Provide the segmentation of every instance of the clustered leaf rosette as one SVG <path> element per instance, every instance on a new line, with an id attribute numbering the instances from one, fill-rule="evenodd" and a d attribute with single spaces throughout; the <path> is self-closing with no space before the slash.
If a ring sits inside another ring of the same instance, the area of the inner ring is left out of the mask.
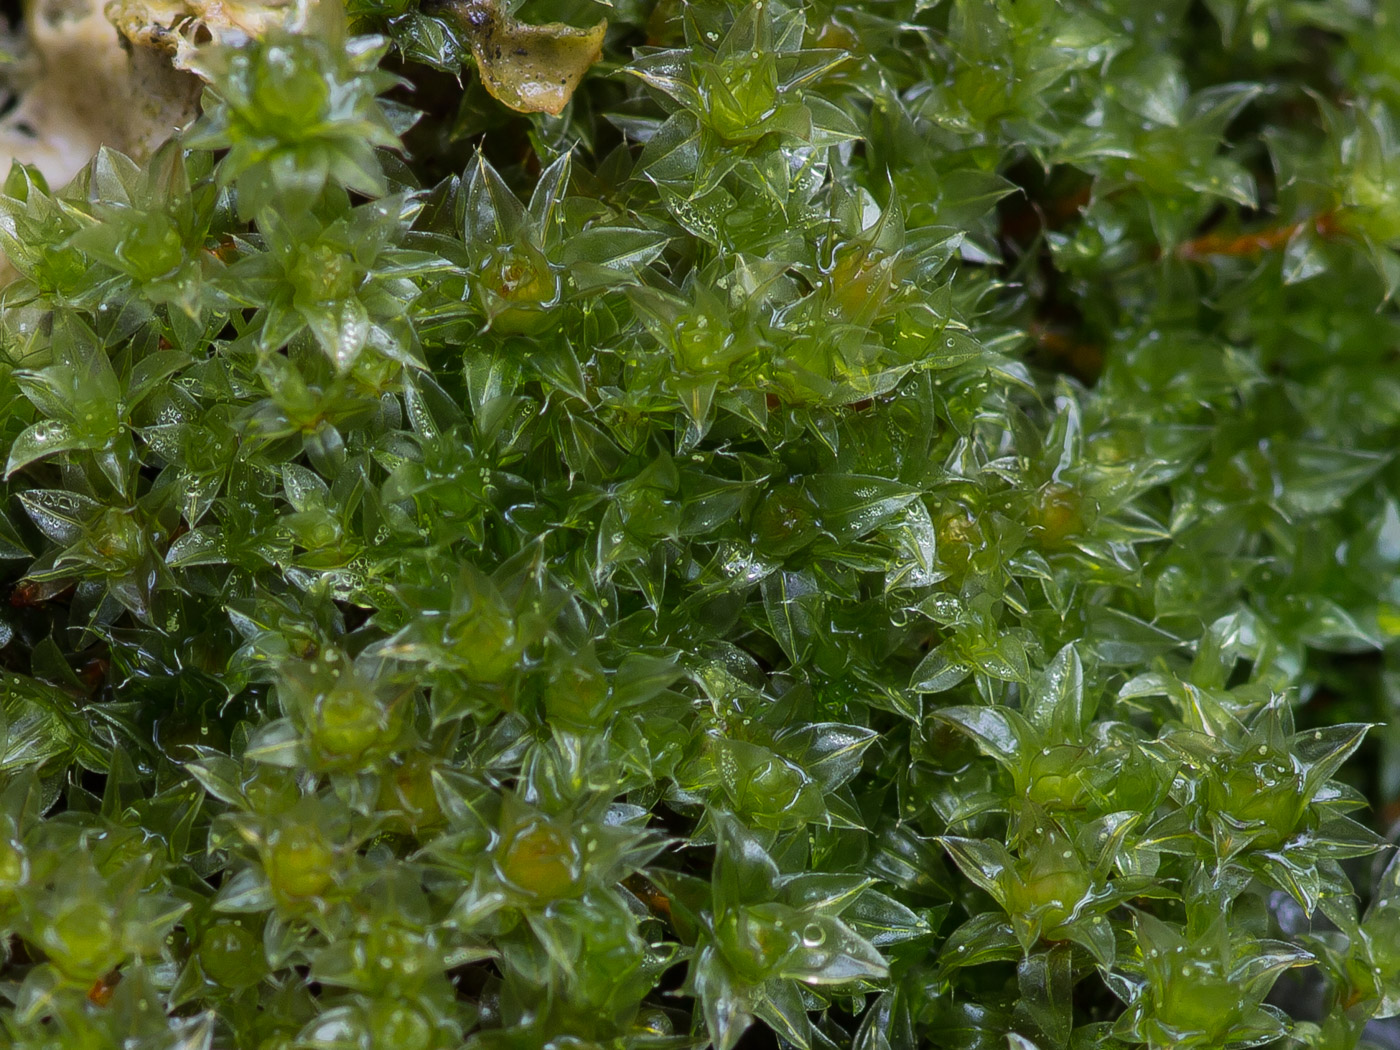
<path id="1" fill-rule="evenodd" d="M 263 36 L 239 46 L 206 47 L 190 59 L 188 66 L 210 84 L 201 117 L 185 136 L 186 146 L 206 150 L 227 149 L 218 166 L 219 184 L 235 187 L 239 215 L 248 220 L 266 211 L 291 217 L 317 201 L 328 186 L 375 196 L 384 194 L 387 184 L 376 149 L 398 148 L 400 131 L 390 115 L 398 113 L 378 97 L 399 81 L 378 67 L 389 43 L 369 36 L 348 37 L 342 6 L 330 4 L 307 4 L 284 26 L 272 26 Z"/>
<path id="2" fill-rule="evenodd" d="M 401 196 L 389 196 L 365 204 L 325 221 L 313 211 L 288 214 L 273 212 L 259 218 L 260 243 L 230 266 L 224 284 L 233 303 L 257 310 L 247 335 L 260 353 L 277 352 L 306 329 L 340 372 L 351 370 L 365 350 L 409 367 L 420 365 L 416 335 L 406 316 L 409 305 L 423 292 L 412 278 L 449 268 L 438 256 L 400 246 L 418 208 Z"/>
<path id="3" fill-rule="evenodd" d="M 1294 733 L 1292 710 L 1281 697 L 1260 708 L 1246 725 L 1203 692 L 1190 691 L 1187 727 L 1166 733 L 1162 741 L 1180 756 L 1180 773 L 1171 793 L 1179 808 L 1158 821 L 1144 836 L 1147 847 L 1164 852 L 1190 851 L 1214 864 L 1213 877 L 1222 883 L 1256 877 L 1293 895 L 1310 914 L 1324 896 L 1334 895 L 1343 884 L 1335 861 L 1373 853 L 1380 845 L 1374 833 L 1344 814 L 1366 804 L 1356 791 L 1330 779 L 1372 727 L 1353 723 Z"/>
<path id="4" fill-rule="evenodd" d="M 814 873 L 783 874 L 758 837 L 722 811 L 714 813 L 715 863 L 709 886 L 696 877 L 665 876 L 662 884 L 671 897 L 674 917 L 686 940 L 693 943 L 686 986 L 705 1003 L 704 1022 L 715 1047 L 731 1048 L 756 1016 L 796 1046 L 812 1046 L 818 1037 L 806 1015 L 813 1006 L 841 993 L 871 988 L 888 975 L 888 964 L 876 947 L 919 937 L 927 930 L 923 919 L 872 887 L 874 879 Z"/>
<path id="5" fill-rule="evenodd" d="M 653 4 L 540 8 L 327 0 L 246 21 L 267 31 L 190 47 L 189 63 L 208 81 L 200 120 L 144 161 L 104 151 L 66 188 L 16 164 L 0 189 L 0 244 L 17 276 L 0 291 L 0 574 L 0 1043 L 21 1050 L 733 1049 L 763 1032 L 802 1050 L 1346 1047 L 1400 1008 L 1396 863 L 1365 864 L 1400 787 L 1400 674 L 1400 424 L 1394 164 L 1400 18 L 1343 1 L 1137 5 L 1109 0 L 661 1 Z M 580 45 L 567 69 L 513 51 L 553 37 Z"/>
<path id="6" fill-rule="evenodd" d="M 79 225 L 67 241 L 73 250 L 83 253 L 106 280 L 86 280 L 73 293 L 71 302 L 102 313 L 118 307 L 130 312 L 163 307 L 177 345 L 186 351 L 194 349 L 204 335 L 211 308 L 220 302 L 214 279 L 222 267 L 219 257 L 204 246 L 230 226 L 229 201 L 207 177 L 210 160 L 207 154 L 188 154 L 175 139 L 162 146 L 145 170 L 123 155 L 103 149 L 86 177 L 86 208 L 68 213 Z M 192 173 L 187 166 L 192 162 L 200 167 Z"/>
<path id="7" fill-rule="evenodd" d="M 1080 828 L 1074 841 L 1052 817 L 1032 806 L 1021 813 L 1011 849 L 995 841 L 945 837 L 941 841 L 961 871 L 1000 904 L 1010 921 L 985 912 L 951 936 L 945 948 L 946 966 L 955 967 L 1004 957 L 1013 947 L 1028 958 L 1033 948 L 1043 942 L 1071 941 L 1084 947 L 1099 965 L 1110 970 L 1115 962 L 1116 940 L 1106 913 L 1131 898 L 1172 894 L 1155 879 L 1139 875 L 1112 876 L 1115 859 L 1141 815 L 1125 812 L 1113 814 Z"/>
<path id="8" fill-rule="evenodd" d="M 1243 939 L 1232 936 L 1222 915 L 1192 936 L 1143 913 L 1134 916 L 1141 979 L 1120 978 L 1115 989 L 1128 1000 L 1128 1009 L 1113 1028 L 1116 1036 L 1152 1047 L 1218 1046 L 1224 1041 L 1243 1046 L 1258 1045 L 1277 1038 L 1288 1029 L 1286 1016 L 1280 1008 L 1262 1001 L 1284 969 L 1310 964 L 1311 955 L 1295 945 L 1279 941 L 1254 941 L 1244 948 Z"/>

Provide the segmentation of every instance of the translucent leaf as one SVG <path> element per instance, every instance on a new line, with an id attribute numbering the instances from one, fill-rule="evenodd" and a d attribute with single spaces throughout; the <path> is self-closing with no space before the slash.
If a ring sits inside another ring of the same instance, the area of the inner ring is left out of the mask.
<path id="1" fill-rule="evenodd" d="M 29 464 L 56 454 L 95 447 L 92 438 L 80 431 L 76 425 L 54 420 L 42 420 L 31 425 L 18 436 L 11 445 L 5 473 L 6 478 Z"/>
<path id="2" fill-rule="evenodd" d="M 1033 1021 L 1038 1029 L 1046 1033 L 1055 1045 L 1065 1045 L 1072 1027 L 1072 996 L 1073 978 L 1069 952 L 1066 948 L 1053 948 L 1047 951 L 1037 952 L 1022 960 L 1017 968 L 1018 988 L 1020 995 L 1019 1006 Z"/>
<path id="3" fill-rule="evenodd" d="M 951 724 L 970 735 L 982 751 L 1012 769 L 1017 766 L 1035 740 L 1036 735 L 1017 712 L 1002 707 L 953 707 L 936 710 L 932 717 Z"/>
<path id="4" fill-rule="evenodd" d="M 650 230 L 617 226 L 593 226 L 567 239 L 561 249 L 559 259 L 566 266 L 584 263 L 629 273 L 649 264 L 659 256 L 670 238 L 665 234 Z"/>
<path id="5" fill-rule="evenodd" d="M 1011 869 L 1013 863 L 1010 855 L 1002 844 L 989 841 L 952 836 L 945 836 L 938 839 L 964 874 L 976 884 L 1000 901 L 1004 896 L 1002 884 L 1003 874 Z"/>
<path id="6" fill-rule="evenodd" d="M 893 898 L 874 890 L 867 890 L 858 897 L 853 905 L 842 914 L 843 921 L 877 948 L 914 939 L 932 932 L 927 923 L 910 909 Z"/>
<path id="7" fill-rule="evenodd" d="M 283 487 L 288 501 L 297 512 L 304 512 L 324 509 L 330 501 L 330 489 L 321 478 L 311 471 L 294 463 L 287 463 L 282 466 Z"/>
<path id="8" fill-rule="evenodd" d="M 189 355 L 171 350 L 151 353 L 142 358 L 132 369 L 127 381 L 123 403 L 125 410 L 129 412 L 158 390 L 170 377 L 190 363 Z"/>
<path id="9" fill-rule="evenodd" d="M 891 519 L 920 495 L 919 490 L 884 478 L 858 475 L 828 475 L 809 477 L 806 487 L 819 511 L 821 528 L 840 542 L 848 542 L 865 535 Z"/>
<path id="10" fill-rule="evenodd" d="M 19 494 L 20 501 L 33 522 L 46 537 L 59 544 L 72 544 L 80 538 L 87 523 L 101 511 L 101 505 L 94 500 L 78 493 L 58 490 L 30 490 Z"/>
<path id="11" fill-rule="evenodd" d="M 530 25 L 516 20 L 505 7 L 490 0 L 465 0 L 451 9 L 469 42 L 483 86 L 497 100 L 518 112 L 560 114 L 585 74 L 600 57 L 607 24 L 605 20 L 588 29 L 579 29 L 560 23 Z"/>
<path id="12" fill-rule="evenodd" d="M 1028 705 L 1027 715 L 1036 728 L 1046 731 L 1053 725 L 1059 727 L 1061 732 L 1073 734 L 1080 730 L 1084 721 L 1083 702 L 1084 683 L 1082 665 L 1076 648 L 1071 644 L 1063 647 L 1044 671 L 1039 688 Z"/>
<path id="13" fill-rule="evenodd" d="M 217 527 L 200 527 L 187 532 L 172 543 L 166 553 L 166 563 L 173 568 L 181 568 L 199 565 L 222 564 L 228 560 L 224 548 L 223 539 Z"/>
<path id="14" fill-rule="evenodd" d="M 1015 635 L 1007 633 L 999 636 L 992 640 L 976 639 L 969 644 L 959 645 L 960 655 L 978 670 L 990 676 L 1005 681 L 1025 683 L 1029 678 L 1029 663 L 1023 641 Z"/>
<path id="15" fill-rule="evenodd" d="M 259 728 L 250 738 L 244 756 L 250 760 L 287 768 L 295 768 L 304 764 L 305 750 L 299 733 L 289 720 L 279 718 Z"/>
<path id="16" fill-rule="evenodd" d="M 1114 666 L 1129 666 L 1148 662 L 1153 656 L 1168 652 L 1180 645 L 1180 640 L 1165 630 L 1122 611 L 1110 608 L 1095 608 L 1092 613 L 1089 643 L 1095 655 L 1105 663 Z"/>
<path id="17" fill-rule="evenodd" d="M 782 877 L 780 881 L 783 902 L 797 908 L 814 910 L 839 915 L 853 904 L 872 885 L 873 879 L 857 875 L 820 873 L 804 873 Z"/>
<path id="18" fill-rule="evenodd" d="M 773 635 L 790 661 L 795 665 L 801 663 L 810 647 L 821 617 L 824 596 L 811 572 L 779 572 L 767 576 L 760 585 L 764 607 Z"/>
<path id="19" fill-rule="evenodd" d="M 888 976 L 888 963 L 872 945 L 839 919 L 824 915 L 810 915 L 800 932 L 800 947 L 784 958 L 782 975 L 812 985 L 844 985 L 859 981 L 878 980 Z"/>
<path id="20" fill-rule="evenodd" d="M 807 1014 L 807 1008 L 797 987 L 791 981 L 779 978 L 764 983 L 761 993 L 754 997 L 753 1008 L 756 1017 L 764 1022 L 787 1042 L 803 1050 L 809 1050 L 811 1043 L 811 1023 Z"/>
<path id="21" fill-rule="evenodd" d="M 645 145 L 639 163 L 640 170 L 650 179 L 659 183 L 691 182 L 695 177 L 700 163 L 700 131 L 695 117 L 687 111 L 681 111 L 671 116 L 652 136 Z M 719 227 L 716 221 L 702 215 L 697 219 L 688 197 L 676 194 L 666 198 L 674 211 L 679 210 L 676 218 L 696 235 L 713 241 L 718 237 Z M 691 223 L 686 222 L 687 217 L 693 218 Z"/>
<path id="22" fill-rule="evenodd" d="M 921 693 L 936 693 L 950 689 L 968 677 L 972 671 L 971 666 L 953 655 L 955 651 L 949 643 L 944 643 L 928 653 L 916 668 L 911 679 L 911 689 Z"/>
<path id="23" fill-rule="evenodd" d="M 717 835 L 716 857 L 713 882 L 716 909 L 721 910 L 727 905 L 745 901 L 769 899 L 778 879 L 778 868 L 757 838 L 734 817 L 724 812 L 712 813 Z"/>
<path id="24" fill-rule="evenodd" d="M 941 965 L 948 970 L 995 961 L 1008 961 L 1022 957 L 1023 950 L 1004 914 L 999 911 L 977 914 L 950 934 L 941 951 Z"/>
<path id="25" fill-rule="evenodd" d="M 734 985 L 726 968 L 715 950 L 707 947 L 700 954 L 692 965 L 691 984 L 700 1000 L 707 1031 L 716 1050 L 732 1050 L 753 1019 L 748 1002 Z"/>
<path id="26" fill-rule="evenodd" d="M 821 723 L 778 733 L 774 741 L 820 784 L 823 791 L 832 792 L 847 784 L 859 772 L 865 751 L 878 739 L 879 734 L 871 729 L 837 723 Z"/>
<path id="27" fill-rule="evenodd" d="M 221 754 L 211 753 L 191 762 L 186 762 L 184 766 L 202 787 L 217 799 L 230 804 L 238 804 L 243 798 L 241 786 L 241 767 L 231 759 Z"/>
<path id="28" fill-rule="evenodd" d="M 1383 467 L 1391 458 L 1390 454 L 1347 449 L 1289 440 L 1278 449 L 1279 468 L 1282 484 L 1279 499 L 1282 506 L 1289 514 L 1312 515 L 1324 513 L 1338 506 L 1346 497 Z"/>

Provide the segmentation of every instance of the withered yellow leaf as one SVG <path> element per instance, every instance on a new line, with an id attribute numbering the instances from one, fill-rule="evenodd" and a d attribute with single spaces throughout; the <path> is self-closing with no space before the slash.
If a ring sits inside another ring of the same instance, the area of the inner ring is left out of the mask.
<path id="1" fill-rule="evenodd" d="M 518 21 L 493 2 L 470 0 L 453 6 L 454 13 L 466 31 L 483 85 L 494 98 L 518 112 L 560 114 L 589 68 L 600 58 L 607 25 L 606 20 L 584 30 L 559 23 L 532 25 Z"/>

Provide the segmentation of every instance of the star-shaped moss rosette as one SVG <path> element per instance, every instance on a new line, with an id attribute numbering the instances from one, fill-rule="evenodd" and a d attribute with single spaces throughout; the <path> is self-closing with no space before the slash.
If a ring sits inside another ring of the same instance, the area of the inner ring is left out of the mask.
<path id="1" fill-rule="evenodd" d="M 348 37 L 344 10 L 339 4 L 311 4 L 301 33 L 279 25 L 241 46 L 227 44 L 201 49 L 187 64 L 210 84 L 202 114 L 184 138 L 188 147 L 227 150 L 217 169 L 220 186 L 236 185 L 238 213 L 245 219 L 269 210 L 289 219 L 315 204 L 328 183 L 356 192 L 383 195 L 386 184 L 374 150 L 397 147 L 403 112 L 378 98 L 399 80 L 377 67 L 389 43 L 376 37 Z"/>
<path id="2" fill-rule="evenodd" d="M 1152 1050 L 1171 1047 L 1251 1047 L 1278 1038 L 1288 1029 L 1285 1012 L 1263 1000 L 1284 970 L 1312 963 L 1312 955 L 1292 944 L 1232 934 L 1224 917 L 1217 916 L 1196 933 L 1139 912 L 1134 917 L 1136 951 L 1130 965 L 1136 975 L 1120 977 L 1111 984 L 1129 1007 L 1113 1027 L 1112 1034 L 1129 1042 L 1144 1043 Z"/>
<path id="3" fill-rule="evenodd" d="M 1092 719 L 1093 698 L 1084 696 L 1084 671 L 1076 646 L 1070 645 L 1061 650 L 1028 691 L 1021 711 L 999 706 L 939 708 L 930 717 L 962 732 L 1010 775 L 1015 796 L 1048 811 L 1083 811 L 1094 819 L 1117 811 L 1151 815 L 1165 798 L 1175 765 L 1142 748 L 1139 736 L 1128 723 Z M 991 807 L 996 796 L 985 794 L 967 798 L 962 814 L 972 816 L 980 805 Z M 1092 724 L 1093 736 L 1085 731 Z"/>
<path id="4" fill-rule="evenodd" d="M 265 215 L 261 224 L 261 244 L 239 244 L 230 269 L 219 286 L 233 301 L 256 311 L 244 330 L 246 339 L 264 353 L 275 352 L 307 330 L 338 372 L 351 373 L 362 356 L 370 358 L 361 374 L 371 383 L 383 360 L 411 366 L 418 362 L 417 335 L 406 319 L 406 306 L 423 292 L 413 278 L 445 271 L 450 265 L 437 256 L 406 247 L 403 242 L 419 206 L 403 197 L 386 197 L 331 219 L 313 209 L 293 216 Z"/>
<path id="5" fill-rule="evenodd" d="M 1125 902 L 1138 897 L 1171 897 L 1174 892 L 1158 880 L 1144 876 L 1117 874 L 1123 852 L 1133 849 L 1133 833 L 1142 815 L 1124 811 L 1075 826 L 1070 832 L 1058 819 L 1029 803 L 1018 814 L 1009 842 L 944 835 L 938 840 L 966 877 L 992 897 L 1002 910 L 979 913 L 951 934 L 940 956 L 944 969 L 1027 956 L 1055 942 L 1071 942 L 1084 948 L 1095 964 L 1109 970 L 1115 962 L 1117 946 L 1109 913 Z"/>
<path id="6" fill-rule="evenodd" d="M 660 182 L 690 183 L 698 197 L 717 187 L 724 174 L 751 157 L 758 159 L 768 151 L 764 143 L 789 142 L 817 146 L 847 141 L 854 127 L 842 111 L 801 89 L 835 69 L 846 57 L 840 50 L 804 47 L 804 24 L 799 12 L 785 12 L 776 20 L 769 5 L 743 6 L 722 36 L 704 27 L 693 17 L 683 20 L 686 47 L 643 49 L 626 71 L 655 92 L 671 115 L 653 134 L 648 146 L 658 162 L 650 176 Z"/>
<path id="7" fill-rule="evenodd" d="M 636 272 L 659 258 L 670 238 L 667 232 L 614 209 L 594 206 L 578 207 L 579 199 L 570 192 L 572 157 L 566 151 L 544 170 L 527 202 L 520 200 L 485 156 L 478 153 L 465 174 L 464 185 L 453 218 L 456 239 L 437 238 L 431 242 L 457 263 L 456 271 L 436 283 L 422 313 L 432 338 L 468 337 L 483 328 L 506 336 L 540 336 L 575 317 L 569 304 L 607 288 L 627 288 L 637 284 Z"/>
<path id="8" fill-rule="evenodd" d="M 482 10 L 495 37 L 419 0 L 328 0 L 261 23 L 247 8 L 167 4 L 178 30 L 122 5 L 137 33 L 208 62 L 204 123 L 153 158 L 103 153 L 66 189 L 16 167 L 0 189 L 0 238 L 20 275 L 0 296 L 0 867 L 0 1046 L 137 1050 L 698 1050 L 770 1038 L 813 1049 L 1223 1047 L 1265 1040 L 1336 1050 L 1400 1007 L 1395 866 L 1365 863 L 1400 788 L 1400 731 L 1382 726 L 1400 690 L 1400 380 L 1392 263 L 1400 20 L 1344 0 L 1157 4 L 1150 16 L 1111 0 L 808 2 L 534 0 Z M 483 44 L 607 15 L 600 53 L 557 114 L 511 110 L 461 68 Z M 64 71 L 94 97 L 105 82 L 93 64 Z"/>
<path id="9" fill-rule="evenodd" d="M 670 900 L 673 920 L 684 941 L 694 945 L 686 985 L 700 999 L 706 1029 L 715 1046 L 731 1050 L 752 1018 L 759 1017 L 796 1046 L 810 1048 L 819 1043 L 806 1015 L 807 1003 L 870 987 L 888 974 L 888 963 L 877 947 L 916 938 L 929 931 L 926 923 L 910 910 L 872 888 L 875 880 L 855 875 L 810 873 L 782 874 L 760 837 L 720 810 L 714 813 L 715 865 L 711 882 L 670 874 L 658 877 Z"/>
<path id="10" fill-rule="evenodd" d="M 1195 856 L 1212 866 L 1214 879 L 1242 885 L 1253 876 L 1292 894 L 1309 914 L 1323 897 L 1346 892 L 1348 884 L 1337 860 L 1374 853 L 1382 845 L 1373 832 L 1344 814 L 1365 804 L 1357 791 L 1331 778 L 1373 727 L 1365 724 L 1348 724 L 1295 732 L 1292 708 L 1278 696 L 1242 720 L 1207 689 L 1181 688 L 1186 726 L 1166 731 L 1160 743 L 1182 762 L 1170 795 L 1175 808 L 1142 833 L 1141 849 Z"/>

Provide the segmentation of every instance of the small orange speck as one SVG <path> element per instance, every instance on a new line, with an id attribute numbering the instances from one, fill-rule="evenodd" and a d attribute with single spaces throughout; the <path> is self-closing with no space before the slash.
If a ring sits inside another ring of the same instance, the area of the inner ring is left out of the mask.
<path id="1" fill-rule="evenodd" d="M 111 1002 L 117 986 L 123 978 L 118 970 L 114 970 L 96 980 L 87 994 L 88 1001 L 100 1007 L 105 1007 Z"/>

